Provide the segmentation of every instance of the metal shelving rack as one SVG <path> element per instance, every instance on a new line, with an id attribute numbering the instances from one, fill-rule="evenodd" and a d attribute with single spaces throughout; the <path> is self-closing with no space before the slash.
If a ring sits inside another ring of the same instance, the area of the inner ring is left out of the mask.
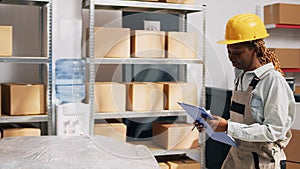
<path id="1" fill-rule="evenodd" d="M 278 29 L 282 29 L 293 30 L 298 32 L 300 29 L 300 25 L 284 24 L 268 24 L 264 26 L 267 27 L 265 28 L 269 30 Z M 296 73 L 300 72 L 300 68 L 282 68 L 282 71 L 286 73 Z"/>
<path id="2" fill-rule="evenodd" d="M 89 55 L 86 60 L 89 65 L 89 89 L 90 119 L 90 134 L 93 134 L 94 121 L 95 119 L 118 118 L 126 118 L 149 117 L 186 116 L 185 111 L 172 111 L 146 112 L 134 112 L 130 111 L 109 113 L 94 113 L 94 104 L 95 64 L 175 64 L 179 65 L 196 64 L 203 64 L 203 75 L 201 96 L 202 100 L 201 105 L 205 106 L 205 46 L 205 15 L 205 5 L 174 4 L 169 3 L 153 2 L 128 1 L 122 0 L 83 0 L 82 7 L 89 10 L 89 37 L 88 46 Z M 178 14 L 182 19 L 182 31 L 187 31 L 187 13 L 203 12 L 203 53 L 202 60 L 198 59 L 175 59 L 131 58 L 94 58 L 94 43 L 95 11 L 96 9 L 107 10 L 115 10 L 135 12 L 149 12 L 171 14 Z M 135 142 L 132 144 L 140 144 L 147 145 L 154 155 L 159 155 L 182 154 L 192 151 L 200 152 L 201 157 L 200 161 L 203 168 L 205 166 L 204 162 L 205 162 L 204 158 L 205 136 L 200 136 L 200 141 L 201 145 L 198 149 L 186 150 L 170 150 L 170 151 L 162 149 L 148 142 Z M 183 70 L 182 76 L 186 76 L 186 70 Z"/>
<path id="3" fill-rule="evenodd" d="M 298 34 L 298 32 L 300 29 L 300 25 L 298 24 L 282 24 L 278 23 L 276 24 L 265 24 L 266 29 L 269 31 L 281 30 L 282 29 L 296 31 Z M 263 18 L 264 5 L 257 5 L 256 8 L 256 14 L 262 18 Z M 282 68 L 282 71 L 286 73 L 296 73 L 300 72 L 300 68 Z M 284 36 L 283 34 L 282 36 Z"/>
<path id="4" fill-rule="evenodd" d="M 42 67 L 44 64 L 47 68 L 47 83 L 46 81 L 47 87 L 47 115 L 41 115 L 19 116 L 6 116 L 4 115 L 0 116 L 0 123 L 18 123 L 41 122 L 48 122 L 48 135 L 53 134 L 54 118 L 52 115 L 53 106 L 52 105 L 52 80 L 53 82 L 52 75 L 52 0 L 0 0 L 0 4 L 15 5 L 20 5 L 37 6 L 40 8 L 39 15 L 40 13 L 39 20 L 39 28 L 41 48 L 41 56 L 36 56 L 38 57 L 32 56 L 31 57 L 25 56 L 16 56 L 0 57 L 0 63 L 7 63 L 30 64 L 40 64 L 40 71 L 42 71 Z M 47 53 L 46 55 L 42 45 L 45 41 L 43 34 L 44 31 L 47 31 Z M 43 25 L 44 21 L 43 12 L 47 6 L 47 30 L 45 30 Z"/>

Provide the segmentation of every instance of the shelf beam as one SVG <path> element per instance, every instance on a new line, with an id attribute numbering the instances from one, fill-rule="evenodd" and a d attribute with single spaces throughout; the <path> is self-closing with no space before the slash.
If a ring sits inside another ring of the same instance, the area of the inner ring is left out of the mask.
<path id="1" fill-rule="evenodd" d="M 139 1 L 123 0 L 94 0 L 95 7 L 96 9 L 109 10 L 117 10 L 135 12 L 150 12 L 163 13 L 184 14 L 203 11 L 202 10 L 203 6 L 202 5 L 182 4 L 177 4 L 158 2 L 143 2 Z M 90 0 L 86 0 L 82 3 L 84 8 L 88 8 L 90 4 Z"/>
<path id="2" fill-rule="evenodd" d="M 44 62 L 44 64 L 48 63 L 48 58 L 46 57 L 17 57 L 13 56 L 15 57 L 0 57 L 0 63 L 25 63 L 32 64 L 32 63 L 39 64 L 43 64 Z"/>
<path id="3" fill-rule="evenodd" d="M 300 72 L 300 68 L 282 68 L 282 71 L 285 72 Z"/>
<path id="4" fill-rule="evenodd" d="M 296 25 L 282 24 L 270 24 L 266 25 L 266 27 L 267 29 L 280 28 L 295 29 L 300 29 L 300 25 Z"/>
<path id="5" fill-rule="evenodd" d="M 47 122 L 48 120 L 48 115 L 36 115 L 20 116 L 7 116 L 3 115 L 5 116 L 0 116 L 0 123 L 17 123 L 34 122 Z"/>
<path id="6" fill-rule="evenodd" d="M 49 3 L 49 0 L 0 0 L 0 4 L 15 5 L 24 5 L 37 6 L 41 6 L 45 5 Z"/>
<path id="7" fill-rule="evenodd" d="M 202 60 L 198 59 L 176 59 L 158 58 L 95 58 L 94 61 L 95 64 L 175 64 L 179 65 L 192 64 L 201 64 L 203 63 Z M 90 63 L 90 59 L 88 58 L 86 58 L 86 63 Z"/>
<path id="8" fill-rule="evenodd" d="M 132 118 L 149 117 L 161 117 L 178 116 L 187 116 L 187 114 L 182 110 L 174 111 L 168 110 L 164 110 L 162 111 L 158 111 L 140 112 L 135 112 L 127 111 L 121 112 L 103 113 L 94 113 L 94 119 L 101 119 L 118 118 Z"/>

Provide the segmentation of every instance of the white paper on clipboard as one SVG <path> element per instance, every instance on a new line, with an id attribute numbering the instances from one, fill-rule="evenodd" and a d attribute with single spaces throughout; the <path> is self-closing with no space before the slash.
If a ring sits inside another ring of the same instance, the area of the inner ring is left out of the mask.
<path id="1" fill-rule="evenodd" d="M 211 114 L 207 112 L 204 108 L 200 107 L 198 107 L 184 103 L 182 103 L 178 102 L 178 103 L 186 112 L 188 114 L 196 121 L 201 124 L 203 124 L 204 128 L 206 128 L 206 130 L 205 130 L 207 134 L 211 139 L 224 143 L 232 146 L 237 147 L 237 144 L 233 138 L 225 132 L 214 132 L 214 131 L 211 127 L 205 120 L 206 119 L 210 120 L 214 119 Z"/>

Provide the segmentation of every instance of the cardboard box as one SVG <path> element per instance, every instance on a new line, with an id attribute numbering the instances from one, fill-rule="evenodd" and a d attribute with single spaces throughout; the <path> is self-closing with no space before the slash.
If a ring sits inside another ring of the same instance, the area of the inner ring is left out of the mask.
<path id="1" fill-rule="evenodd" d="M 167 164 L 169 165 L 170 169 L 197 169 L 201 168 L 200 165 L 201 167 L 200 163 L 194 160 L 190 159 L 181 159 L 183 160 L 172 161 L 168 161 Z"/>
<path id="2" fill-rule="evenodd" d="M 194 125 L 185 123 L 175 123 L 175 124 L 163 122 L 154 122 L 152 126 L 153 140 L 154 143 L 168 150 L 173 149 L 184 149 L 197 148 L 198 146 L 198 141 L 199 131 L 195 129 L 193 130 Z"/>
<path id="3" fill-rule="evenodd" d="M 113 138 L 120 141 L 126 142 L 126 130 L 127 128 L 125 124 L 121 123 L 105 123 L 101 124 L 95 124 L 94 127 L 94 135 L 101 135 Z"/>
<path id="4" fill-rule="evenodd" d="M 198 36 L 196 33 L 180 32 L 167 32 L 167 44 L 166 48 L 167 52 L 167 57 L 169 58 L 188 59 L 195 59 L 197 58 Z"/>
<path id="5" fill-rule="evenodd" d="M 281 66 L 281 68 L 299 68 L 300 66 L 300 50 L 298 49 L 290 49 L 278 48 L 275 48 L 271 49 L 276 55 L 277 56 Z"/>
<path id="6" fill-rule="evenodd" d="M 95 99 L 94 104 L 95 102 L 95 112 L 116 112 L 125 111 L 126 109 L 126 85 L 121 83 L 113 82 L 96 82 L 94 88 L 95 96 L 94 94 Z"/>
<path id="7" fill-rule="evenodd" d="M 300 94 L 300 86 L 295 86 L 295 92 L 294 93 L 296 94 Z"/>
<path id="8" fill-rule="evenodd" d="M 300 143 L 300 130 L 293 130 L 292 128 L 292 137 L 288 145 L 287 146 L 284 150 L 285 154 L 286 152 L 287 161 L 293 162 L 297 162 L 300 163 L 300 158 L 299 154 L 300 146 L 299 141 Z"/>
<path id="9" fill-rule="evenodd" d="M 13 30 L 13 27 L 11 26 L 0 26 L 0 56 L 12 56 L 12 50 L 13 32 L 12 34 Z"/>
<path id="10" fill-rule="evenodd" d="M 135 30 L 132 31 L 131 42 L 131 53 L 133 57 L 144 58 L 164 58 L 165 56 L 165 32 L 159 31 L 136 30 Z"/>
<path id="11" fill-rule="evenodd" d="M 9 115 L 33 115 L 44 114 L 45 112 L 45 85 L 41 84 L 16 84 L 10 83 L 12 84 L 2 84 L 2 108 L 3 112 Z"/>
<path id="12" fill-rule="evenodd" d="M 166 163 L 162 162 L 157 163 L 159 164 L 160 169 L 169 169 L 169 167 Z"/>
<path id="13" fill-rule="evenodd" d="M 286 169 L 300 169 L 300 163 L 288 162 L 287 160 L 286 165 Z"/>
<path id="14" fill-rule="evenodd" d="M 41 136 L 41 130 L 38 128 L 11 128 L 9 129 L 2 129 L 3 137 L 4 138 L 9 137 L 26 136 Z"/>
<path id="15" fill-rule="evenodd" d="M 173 3 L 182 4 L 193 4 L 196 2 L 193 0 L 158 0 L 161 2 Z"/>
<path id="16" fill-rule="evenodd" d="M 134 111 L 158 111 L 163 110 L 163 84 L 159 83 L 138 82 L 127 83 L 127 100 L 126 98 L 127 106 L 127 110 Z"/>
<path id="17" fill-rule="evenodd" d="M 97 27 L 96 26 L 94 35 L 95 40 L 94 55 L 95 58 L 104 58 L 102 57 L 109 58 L 129 58 L 130 56 L 130 29 L 128 28 L 115 28 L 101 27 Z M 87 31 L 87 38 L 89 38 L 89 31 Z"/>
<path id="18" fill-rule="evenodd" d="M 2 88 L 1 90 L 1 83 L 0 86 L 0 115 L 1 117 L 2 107 L 2 102 L 1 98 L 2 98 L 1 92 Z M 0 138 L 1 138 L 1 137 L 0 136 Z"/>
<path id="19" fill-rule="evenodd" d="M 297 114 L 295 118 L 295 120 L 291 128 L 296 130 L 300 130 L 300 116 L 298 115 L 300 112 L 300 102 L 296 102 L 296 110 Z"/>
<path id="20" fill-rule="evenodd" d="M 277 3 L 276 4 L 272 4 L 270 5 L 264 6 L 264 23 L 267 24 L 296 24 L 294 25 L 300 24 L 300 5 L 293 4 L 289 4 Z"/>
<path id="21" fill-rule="evenodd" d="M 165 104 L 165 109 L 168 110 L 182 110 L 182 109 L 178 104 L 177 102 L 182 102 L 193 105 L 198 106 L 198 96 L 197 87 L 195 83 L 173 82 L 169 82 L 171 83 L 164 83 Z"/>

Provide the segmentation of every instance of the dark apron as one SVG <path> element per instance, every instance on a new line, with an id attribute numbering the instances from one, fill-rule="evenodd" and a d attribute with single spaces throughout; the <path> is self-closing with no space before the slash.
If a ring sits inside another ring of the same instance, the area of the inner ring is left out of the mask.
<path id="1" fill-rule="evenodd" d="M 286 136 L 287 138 L 286 140 L 274 142 L 249 142 L 236 139 L 238 147 L 232 147 L 229 152 L 222 166 L 222 169 L 280 169 L 281 163 L 283 163 L 286 157 L 283 151 L 283 149 L 288 143 L 291 137 L 291 132 L 289 131 Z M 260 79 L 269 72 L 269 70 L 259 77 L 254 77 L 251 82 L 246 92 L 238 91 L 237 90 L 238 81 L 236 84 L 233 94 L 232 98 L 231 103 L 230 117 L 231 121 L 245 124 L 249 125 L 256 122 L 253 118 L 251 111 L 250 103 L 252 98 L 252 92 L 255 88 Z"/>

